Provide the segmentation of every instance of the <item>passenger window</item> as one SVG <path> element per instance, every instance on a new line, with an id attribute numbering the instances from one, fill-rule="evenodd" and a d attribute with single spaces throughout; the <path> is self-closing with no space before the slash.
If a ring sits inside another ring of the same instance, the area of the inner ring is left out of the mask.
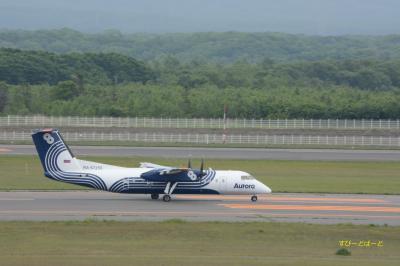
<path id="1" fill-rule="evenodd" d="M 253 176 L 249 175 L 244 175 L 246 176 L 241 176 L 241 180 L 252 180 L 255 178 Z"/>

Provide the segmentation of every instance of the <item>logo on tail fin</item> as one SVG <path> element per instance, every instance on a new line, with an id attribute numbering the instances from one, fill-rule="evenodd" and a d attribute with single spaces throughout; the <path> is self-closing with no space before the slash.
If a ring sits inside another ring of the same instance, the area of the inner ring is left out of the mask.
<path id="1" fill-rule="evenodd" d="M 54 139 L 49 133 L 45 133 L 43 136 L 43 139 L 50 145 L 54 143 Z"/>

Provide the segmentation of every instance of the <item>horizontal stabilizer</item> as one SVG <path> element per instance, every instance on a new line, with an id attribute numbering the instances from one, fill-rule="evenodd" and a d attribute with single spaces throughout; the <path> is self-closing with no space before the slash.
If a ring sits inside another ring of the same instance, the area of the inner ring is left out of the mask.
<path id="1" fill-rule="evenodd" d="M 160 168 L 169 168 L 171 167 L 165 166 L 160 165 L 147 162 L 141 162 L 140 164 L 140 168 L 153 168 L 151 169 Z"/>

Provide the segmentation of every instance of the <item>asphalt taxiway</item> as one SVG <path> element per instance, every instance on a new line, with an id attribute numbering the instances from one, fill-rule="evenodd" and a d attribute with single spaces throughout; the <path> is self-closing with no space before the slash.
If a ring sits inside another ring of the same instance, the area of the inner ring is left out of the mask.
<path id="1" fill-rule="evenodd" d="M 81 220 L 89 218 L 129 221 L 136 220 L 154 220 L 181 219 L 195 221 L 265 221 L 301 222 L 331 224 L 336 223 L 342 223 L 390 225 L 400 225 L 400 195 L 366 195 L 334 194 L 278 194 L 259 196 L 258 202 L 252 203 L 249 196 L 191 195 L 174 195 L 172 201 L 167 203 L 160 200 L 151 200 L 149 195 L 114 194 L 107 192 L 85 191 L 45 192 L 18 191 L 20 192 L 0 192 L 0 220 L 43 220 L 47 221 L 64 220 Z"/>
<path id="2" fill-rule="evenodd" d="M 96 146 L 71 146 L 72 151 L 78 156 L 86 155 L 91 156 L 134 156 L 151 157 L 184 158 L 192 157 L 197 158 L 201 158 L 250 159 L 281 160 L 316 160 L 339 161 L 400 161 L 400 150 L 351 150 L 329 149 L 274 149 L 252 148 L 203 148 L 181 147 L 128 147 Z M 0 154 L 19 155 L 37 155 L 33 145 L 0 145 Z"/>

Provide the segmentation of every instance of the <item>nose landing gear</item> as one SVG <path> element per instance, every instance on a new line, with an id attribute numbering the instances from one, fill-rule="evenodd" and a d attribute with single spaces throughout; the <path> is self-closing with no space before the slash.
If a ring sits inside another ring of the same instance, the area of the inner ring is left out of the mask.
<path id="1" fill-rule="evenodd" d="M 258 196 L 254 195 L 251 197 L 251 201 L 254 202 L 256 202 L 258 198 L 256 197 Z"/>

